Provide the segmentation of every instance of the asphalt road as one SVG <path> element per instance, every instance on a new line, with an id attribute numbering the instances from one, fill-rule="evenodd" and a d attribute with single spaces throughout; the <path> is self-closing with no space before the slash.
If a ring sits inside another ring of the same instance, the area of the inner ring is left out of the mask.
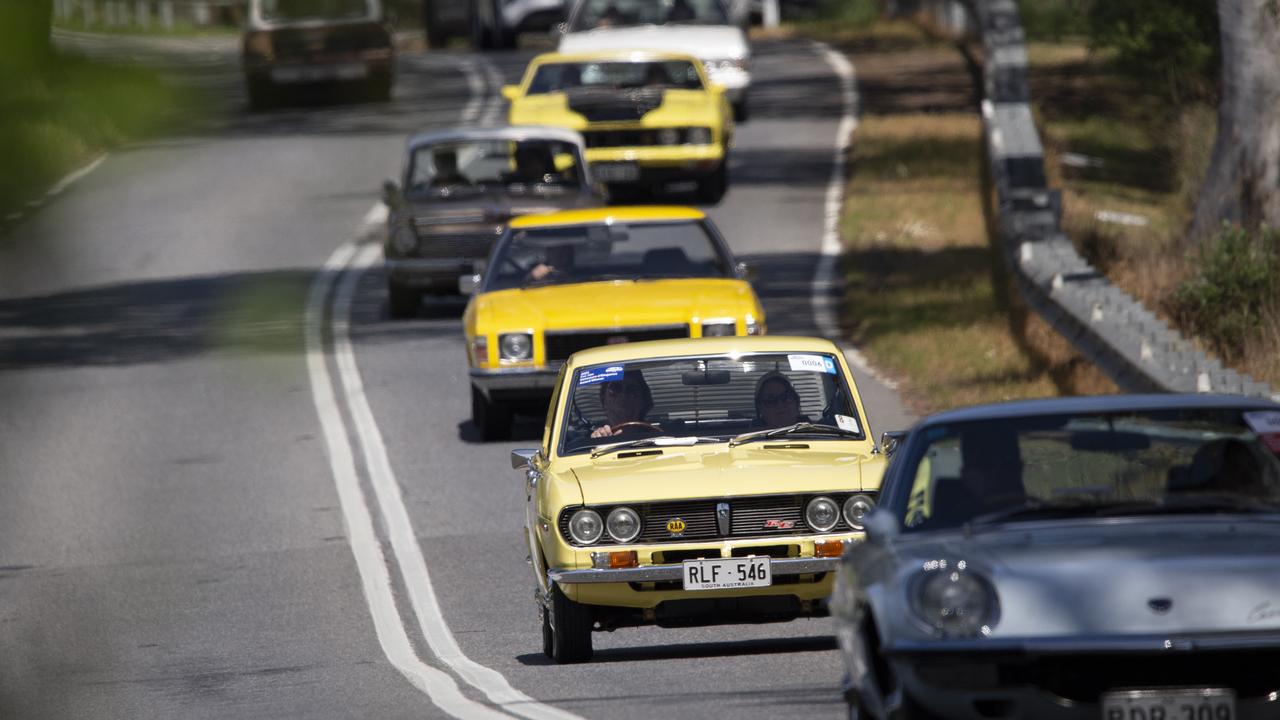
<path id="1" fill-rule="evenodd" d="M 415 321 L 387 320 L 384 283 L 364 220 L 377 201 L 380 180 L 395 174 L 404 137 L 412 130 L 501 118 L 496 84 L 517 78 L 530 51 L 479 57 L 458 53 L 402 56 L 393 103 L 341 104 L 314 98 L 264 114 L 245 111 L 231 44 L 142 43 L 64 36 L 59 41 L 94 53 L 164 65 L 176 81 L 202 84 L 230 109 L 209 115 L 198 133 L 120 151 L 0 240 L 0 718 L 478 717 L 501 711 L 528 717 L 706 717 L 839 716 L 838 663 L 829 620 L 689 630 L 631 629 L 596 636 L 597 660 L 585 666 L 550 666 L 542 654 L 523 542 L 523 484 L 508 462 L 510 449 L 531 444 L 538 424 L 527 420 L 513 443 L 480 444 L 471 425 L 458 303 L 429 303 Z M 842 103 L 838 78 L 814 46 L 797 42 L 759 45 L 752 121 L 740 128 L 728 196 L 710 212 L 738 254 L 761 265 L 757 284 L 773 332 L 817 334 L 813 297 Z M 874 432 L 903 426 L 909 418 L 891 389 L 862 374 L 861 386 Z M 331 258 L 358 262 L 318 273 Z"/>

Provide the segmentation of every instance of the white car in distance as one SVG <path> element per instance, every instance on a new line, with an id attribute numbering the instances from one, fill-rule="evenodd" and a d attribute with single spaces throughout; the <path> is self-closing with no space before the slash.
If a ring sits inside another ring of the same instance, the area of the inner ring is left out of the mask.
<path id="1" fill-rule="evenodd" d="M 734 24 L 730 10 L 722 0 L 574 0 L 557 49 L 563 53 L 626 49 L 685 52 L 698 57 L 703 63 L 712 82 L 724 87 L 734 111 L 735 120 L 745 120 L 748 113 L 747 101 L 750 85 L 750 48 L 742 28 Z"/>

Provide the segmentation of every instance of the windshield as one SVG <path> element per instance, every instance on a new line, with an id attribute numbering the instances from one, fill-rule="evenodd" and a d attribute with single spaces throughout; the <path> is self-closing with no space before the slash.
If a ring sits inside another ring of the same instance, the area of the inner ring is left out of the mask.
<path id="1" fill-rule="evenodd" d="M 284 22 L 319 19 L 332 20 L 351 20 L 376 16 L 369 0 L 259 0 L 258 5 L 261 18 L 270 22 Z"/>
<path id="2" fill-rule="evenodd" d="M 631 27 L 641 25 L 658 25 L 671 23 L 721 25 L 730 24 L 727 15 L 719 0 L 586 0 L 573 19 L 570 31 L 574 32 L 605 28 Z"/>
<path id="3" fill-rule="evenodd" d="M 704 221 L 646 222 L 629 225 L 619 223 L 523 229 L 515 230 L 495 251 L 490 270 L 486 274 L 486 291 L 525 287 L 621 279 L 634 280 L 673 278 L 732 278 L 732 263 L 723 255 Z"/>
<path id="4" fill-rule="evenodd" d="M 408 187 L 409 192 L 446 195 L 473 192 L 497 188 L 515 192 L 554 192 L 578 188 L 582 183 L 580 150 L 576 144 L 564 141 L 539 139 L 535 140 L 490 140 L 441 143 L 417 149 L 412 156 Z"/>
<path id="5" fill-rule="evenodd" d="M 612 90 L 644 88 L 665 88 L 696 90 L 702 88 L 702 83 L 695 66 L 691 62 L 682 60 L 660 61 L 630 61 L 551 63 L 539 66 L 530 82 L 527 94 L 532 95 L 567 91 L 581 88 Z"/>
<path id="6" fill-rule="evenodd" d="M 752 447 L 768 447 L 774 443 L 800 444 L 866 437 L 837 360 L 830 354 L 802 353 L 763 353 L 732 357 L 723 355 L 651 360 L 580 368 L 573 377 L 571 396 L 561 431 L 560 452 L 570 454 L 590 450 L 602 445 L 652 438 L 698 438 L 710 442 L 726 442 L 744 434 L 809 422 L 827 428 L 803 428 Z"/>
<path id="7" fill-rule="evenodd" d="M 904 460 L 914 479 L 900 515 L 905 530 L 950 529 L 964 524 L 1058 517 L 1262 509 L 1280 501 L 1280 462 L 1249 426 L 1249 412 L 1219 410 L 1184 410 L 1143 413 L 1074 415 L 949 424 L 929 428 Z"/>

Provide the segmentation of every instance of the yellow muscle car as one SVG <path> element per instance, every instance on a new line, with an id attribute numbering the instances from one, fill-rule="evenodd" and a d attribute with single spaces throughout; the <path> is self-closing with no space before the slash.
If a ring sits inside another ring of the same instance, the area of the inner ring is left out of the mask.
<path id="1" fill-rule="evenodd" d="M 507 435 L 514 411 L 544 414 L 558 368 L 572 353 L 588 347 L 640 340 L 762 334 L 766 323 L 760 302 L 746 279 L 747 266 L 736 262 L 711 220 L 698 209 L 674 207 L 612 207 L 516 217 L 493 249 L 481 276 L 464 277 L 462 290 L 474 292 L 463 316 L 470 367 L 473 422 L 485 439 L 498 439 Z"/>
<path id="2" fill-rule="evenodd" d="M 520 85 L 504 87 L 503 93 L 511 102 L 510 123 L 560 126 L 581 132 L 586 141 L 587 156 L 597 180 L 609 184 L 646 184 L 654 186 L 673 180 L 696 180 L 701 202 L 717 203 L 728 187 L 727 158 L 733 132 L 733 113 L 723 87 L 708 81 L 703 65 L 693 56 L 679 53 L 636 51 L 603 51 L 587 53 L 539 55 L 531 62 Z"/>
<path id="3" fill-rule="evenodd" d="M 841 352 L 828 340 L 772 336 L 659 341 L 590 349 L 574 354 L 559 373 L 540 448 L 513 451 L 513 467 L 526 470 L 528 541 L 543 622 L 544 652 L 558 662 L 583 662 L 592 656 L 592 631 L 642 625 L 681 626 L 772 621 L 824 615 L 834 572 L 846 543 L 862 538 L 863 518 L 875 504 L 885 461 L 875 447 L 855 382 Z"/>

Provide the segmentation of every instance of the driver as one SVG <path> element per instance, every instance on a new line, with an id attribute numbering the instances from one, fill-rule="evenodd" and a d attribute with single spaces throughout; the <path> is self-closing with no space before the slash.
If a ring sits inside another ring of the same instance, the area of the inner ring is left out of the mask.
<path id="1" fill-rule="evenodd" d="M 537 263 L 529 270 L 526 281 L 531 282 L 540 281 L 552 276 L 566 276 L 573 272 L 575 251 L 573 244 L 548 245 L 543 259 Z"/>
<path id="2" fill-rule="evenodd" d="M 755 394 L 756 419 L 753 424 L 758 427 L 765 428 L 785 427 L 800 422 L 808 422 L 807 418 L 800 413 L 799 395 L 786 375 L 776 370 L 763 374 L 757 382 Z"/>
<path id="3" fill-rule="evenodd" d="M 436 172 L 431 182 L 431 188 L 441 188 L 460 185 L 468 185 L 472 184 L 467 178 L 459 173 L 458 168 L 456 151 L 450 148 L 443 148 L 433 151 L 433 161 Z"/>
<path id="4" fill-rule="evenodd" d="M 640 370 L 636 369 L 624 370 L 623 377 L 615 381 L 602 383 L 600 390 L 600 399 L 607 423 L 594 429 L 591 434 L 592 438 L 614 437 L 637 428 L 633 426 L 618 428 L 619 424 L 636 422 L 645 423 L 644 419 L 653 406 L 651 391 Z"/>

